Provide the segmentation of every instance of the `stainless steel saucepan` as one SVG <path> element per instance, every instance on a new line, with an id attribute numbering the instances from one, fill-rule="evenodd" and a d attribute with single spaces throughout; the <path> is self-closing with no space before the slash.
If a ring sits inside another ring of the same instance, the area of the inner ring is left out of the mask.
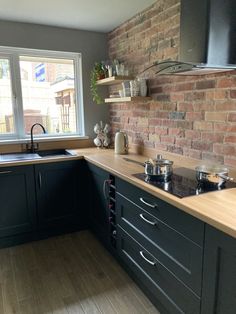
<path id="1" fill-rule="evenodd" d="M 157 155 L 157 159 L 151 159 L 151 158 L 143 163 L 127 158 L 124 158 L 124 160 L 135 163 L 141 165 L 145 167 L 145 174 L 147 175 L 151 178 L 155 178 L 155 180 L 159 180 L 168 181 L 170 178 L 173 172 L 173 161 L 171 161 L 167 159 L 162 158 L 162 155 Z"/>
<path id="2" fill-rule="evenodd" d="M 228 173 L 229 171 L 227 167 L 215 166 L 210 166 L 202 165 L 195 168 L 196 172 L 196 177 L 199 183 L 213 184 L 218 186 L 219 187 L 223 186 L 227 181 L 234 181 L 234 179 L 228 176 Z"/>

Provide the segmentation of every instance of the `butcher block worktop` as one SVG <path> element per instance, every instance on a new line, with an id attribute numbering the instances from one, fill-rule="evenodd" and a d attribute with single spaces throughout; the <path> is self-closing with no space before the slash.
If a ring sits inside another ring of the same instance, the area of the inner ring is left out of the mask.
<path id="1" fill-rule="evenodd" d="M 181 199 L 153 186 L 134 177 L 133 174 L 143 172 L 144 168 L 140 165 L 134 164 L 124 160 L 124 156 L 130 159 L 143 162 L 147 159 L 147 157 L 135 154 L 123 155 L 115 155 L 113 150 L 102 150 L 95 148 L 82 148 L 84 149 L 72 150 L 78 156 L 58 158 L 44 158 L 37 160 L 31 160 L 15 162 L 0 163 L 1 167 L 5 166 L 22 165 L 37 163 L 41 163 L 84 158 L 88 161 L 121 178 L 161 199 L 177 207 L 187 213 L 195 217 L 236 238 L 236 188 L 212 192 L 200 195 L 186 197 Z M 184 167 L 193 169 L 198 165 L 204 162 L 195 160 L 174 154 L 163 152 L 163 156 L 174 161 L 174 168 Z M 235 173 L 233 170 L 230 175 L 235 177 Z"/>

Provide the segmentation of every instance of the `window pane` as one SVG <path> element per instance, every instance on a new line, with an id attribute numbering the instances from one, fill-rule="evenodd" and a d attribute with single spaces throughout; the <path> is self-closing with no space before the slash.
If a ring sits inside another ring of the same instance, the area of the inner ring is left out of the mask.
<path id="1" fill-rule="evenodd" d="M 22 88 L 23 108 L 25 131 L 26 134 L 30 134 L 31 125 L 37 122 L 43 124 L 46 129 L 48 134 L 55 135 L 59 135 L 71 133 L 76 133 L 76 111 L 75 82 L 75 77 L 74 60 L 21 56 L 20 59 L 21 81 Z M 42 133 L 42 129 L 37 129 L 35 133 Z"/>
<path id="2" fill-rule="evenodd" d="M 0 58 L 0 135 L 14 133 L 14 117 L 13 113 L 12 96 L 11 84 L 10 71 L 10 66 L 9 61 L 8 59 Z"/>

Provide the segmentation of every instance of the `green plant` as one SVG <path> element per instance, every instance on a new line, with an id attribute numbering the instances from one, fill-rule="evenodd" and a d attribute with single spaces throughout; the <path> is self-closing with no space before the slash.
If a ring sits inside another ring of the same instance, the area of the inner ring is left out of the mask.
<path id="1" fill-rule="evenodd" d="M 98 104 L 104 103 L 103 102 L 103 100 L 101 96 L 99 95 L 98 90 L 97 84 L 97 80 L 104 78 L 105 76 L 104 70 L 101 62 L 96 62 L 91 72 L 90 83 L 90 88 L 92 95 L 92 99 Z"/>

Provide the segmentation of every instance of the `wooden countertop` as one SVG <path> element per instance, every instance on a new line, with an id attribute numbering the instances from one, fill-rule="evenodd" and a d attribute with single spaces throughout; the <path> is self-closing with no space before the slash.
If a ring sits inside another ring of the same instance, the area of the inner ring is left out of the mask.
<path id="1" fill-rule="evenodd" d="M 133 154 L 125 155 L 115 155 L 113 150 L 100 150 L 95 148 L 93 149 L 89 149 L 73 150 L 73 151 L 83 155 L 86 160 L 106 170 L 140 188 L 165 201 L 177 207 L 187 213 L 195 217 L 236 238 L 236 188 L 225 190 L 212 192 L 200 195 L 192 196 L 181 199 L 172 195 L 138 179 L 133 176 L 134 173 L 138 173 L 143 171 L 142 166 L 125 161 L 124 157 L 138 161 L 144 162 L 148 157 Z M 203 161 L 199 161 L 169 153 L 163 152 L 163 156 L 174 161 L 174 168 L 185 167 L 193 169 L 198 165 L 203 163 Z M 229 175 L 233 175 L 236 173 L 232 170 Z"/>
<path id="2" fill-rule="evenodd" d="M 163 200 L 177 207 L 187 213 L 209 224 L 235 238 L 236 238 L 236 188 L 208 193 L 200 195 L 187 197 L 181 199 L 146 183 L 133 176 L 134 173 L 143 172 L 143 167 L 124 160 L 124 157 L 134 160 L 144 162 L 147 158 L 144 156 L 134 154 L 122 155 L 115 155 L 113 150 L 102 150 L 95 148 L 82 148 L 84 149 L 70 150 L 78 156 L 69 157 L 45 158 L 34 160 L 8 162 L 0 163 L 0 167 L 53 162 L 57 162 L 65 160 L 71 160 L 84 158 L 88 161 L 121 178 Z M 163 156 L 174 161 L 174 168 L 184 167 L 193 169 L 199 164 L 203 163 L 203 161 L 199 161 L 174 154 L 163 152 Z M 235 177 L 235 171 L 231 170 L 230 175 Z"/>

